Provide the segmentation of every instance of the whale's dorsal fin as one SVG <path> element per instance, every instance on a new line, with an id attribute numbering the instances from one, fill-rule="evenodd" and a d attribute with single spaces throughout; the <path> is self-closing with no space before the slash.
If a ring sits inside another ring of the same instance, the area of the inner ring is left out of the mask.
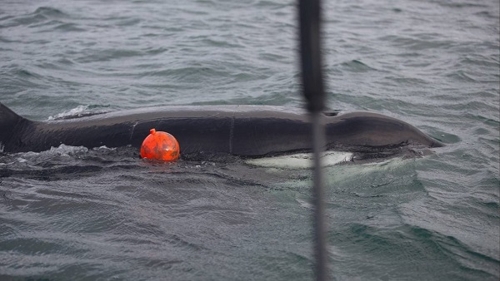
<path id="1" fill-rule="evenodd" d="M 0 102 L 0 146 L 2 146 L 10 140 L 16 128 L 20 122 L 27 120 L 14 112 L 6 106 Z"/>

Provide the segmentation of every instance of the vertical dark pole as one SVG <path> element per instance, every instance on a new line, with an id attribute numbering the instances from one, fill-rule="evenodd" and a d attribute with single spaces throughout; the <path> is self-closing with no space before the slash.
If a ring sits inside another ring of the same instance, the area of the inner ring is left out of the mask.
<path id="1" fill-rule="evenodd" d="M 307 102 L 307 109 L 312 113 L 318 112 L 319 114 L 324 108 L 324 90 L 322 76 L 320 30 L 321 21 L 320 16 L 320 0 L 299 0 L 300 39 L 300 48 L 303 91 Z"/>
<path id="2" fill-rule="evenodd" d="M 313 181 L 313 192 L 312 197 L 314 209 L 314 235 L 315 243 L 314 250 L 316 263 L 315 266 L 316 280 L 328 280 L 329 278 L 327 245 L 326 240 L 326 229 L 324 215 L 323 184 L 323 178 L 321 158 L 325 145 L 325 133 L 322 112 L 324 108 L 324 102 L 325 96 L 322 75 L 320 31 L 321 17 L 320 0 L 299 0 L 300 40 L 301 66 L 303 92 L 307 102 L 307 108 L 310 114 L 313 128 L 313 146 L 314 150 L 313 155 L 314 162 Z"/>

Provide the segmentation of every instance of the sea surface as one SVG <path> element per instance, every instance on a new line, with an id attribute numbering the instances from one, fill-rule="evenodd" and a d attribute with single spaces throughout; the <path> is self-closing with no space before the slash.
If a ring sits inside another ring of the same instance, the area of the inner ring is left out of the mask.
<path id="1" fill-rule="evenodd" d="M 326 0 L 324 4 L 323 52 L 328 108 L 345 111 L 364 110 L 382 113 L 408 122 L 447 145 L 426 157 L 410 159 L 395 158 L 387 161 L 361 165 L 334 165 L 325 168 L 330 271 L 333 280 L 499 280 L 500 276 L 500 89 L 500 1 L 444 0 Z M 0 280 L 313 280 L 311 174 L 309 169 L 254 166 L 238 158 L 225 161 L 181 161 L 171 164 L 142 162 L 134 148 L 88 148 L 63 146 L 37 153 L 0 154 Z M 296 1 L 287 0 L 186 0 L 182 1 L 2 0 L 0 6 L 0 102 L 24 117 L 41 121 L 98 112 L 166 105 L 212 105 L 233 104 L 276 105 L 301 109 L 304 105 L 299 82 Z"/>

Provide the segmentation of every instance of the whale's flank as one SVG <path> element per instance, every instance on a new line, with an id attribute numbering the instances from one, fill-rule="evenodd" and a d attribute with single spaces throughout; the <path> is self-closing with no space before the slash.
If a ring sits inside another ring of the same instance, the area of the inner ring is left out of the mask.
<path id="1" fill-rule="evenodd" d="M 0 139 L 6 152 L 43 151 L 62 144 L 92 148 L 101 146 L 116 147 L 129 145 L 139 147 L 151 128 L 168 132 L 176 137 L 181 147 L 181 155 L 198 155 L 202 158 L 214 154 L 227 154 L 253 158 L 267 156 L 311 151 L 311 127 L 308 116 L 303 110 L 269 106 L 179 106 L 150 108 L 107 113 L 79 118 L 41 122 L 27 120 L 0 103 Z M 371 157 L 397 154 L 404 147 L 438 147 L 443 145 L 423 133 L 412 125 L 397 119 L 375 113 L 361 112 L 334 115 L 325 114 L 327 149 L 360 153 L 370 153 Z"/>

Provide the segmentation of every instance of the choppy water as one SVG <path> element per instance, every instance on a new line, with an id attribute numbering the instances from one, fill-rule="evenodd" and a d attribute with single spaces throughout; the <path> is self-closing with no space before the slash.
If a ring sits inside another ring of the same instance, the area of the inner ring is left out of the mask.
<path id="1" fill-rule="evenodd" d="M 357 1 L 325 1 L 324 53 L 329 107 L 340 110 L 373 110 L 408 121 L 448 145 L 429 157 L 358 166 L 327 167 L 327 199 L 332 274 L 335 280 L 497 280 L 500 276 L 500 180 L 499 171 L 500 115 L 499 1 L 476 1 Z M 0 280 L 308 280 L 313 278 L 310 209 L 310 175 L 307 170 L 254 167 L 236 158 L 228 162 L 180 162 L 169 165 L 150 164 L 137 159 L 137 152 L 130 149 L 88 149 L 64 146 L 44 152 L 0 155 Z M 2 1 L 0 8 L 0 101 L 22 115 L 40 121 L 72 112 L 113 110 L 172 104 L 265 104 L 297 107 L 302 105 L 298 83 L 295 2 L 278 0 L 255 1 L 36 1 Z"/>

